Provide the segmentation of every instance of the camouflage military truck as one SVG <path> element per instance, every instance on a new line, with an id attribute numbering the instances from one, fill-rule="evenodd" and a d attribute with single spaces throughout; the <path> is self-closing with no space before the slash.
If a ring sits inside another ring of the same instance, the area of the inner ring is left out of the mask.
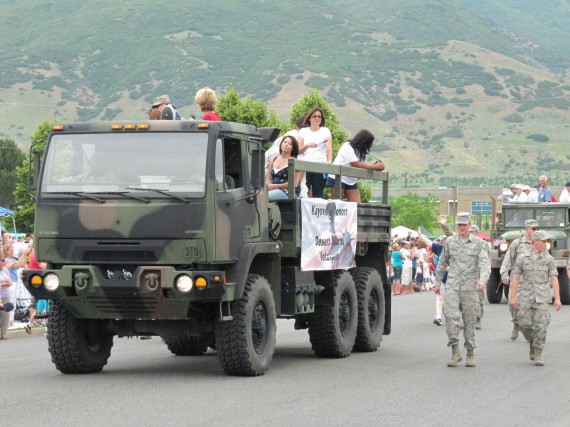
<path id="1" fill-rule="evenodd" d="M 34 233 L 37 258 L 48 263 L 45 271 L 26 270 L 21 274 L 26 287 L 35 297 L 53 300 L 48 323 L 48 343 L 53 363 L 63 373 L 101 372 L 110 355 L 114 337 L 159 336 L 174 355 L 201 355 L 210 347 L 216 349 L 219 361 L 227 374 L 254 376 L 268 371 L 275 348 L 277 318 L 295 320 L 295 329 L 308 329 L 312 348 L 317 356 L 339 358 L 356 351 L 376 351 L 384 334 L 390 334 L 390 291 L 386 276 L 391 211 L 389 206 L 366 204 L 357 205 L 357 233 L 347 238 L 356 241 L 355 267 L 348 269 L 312 270 L 301 269 L 302 216 L 300 199 L 292 198 L 269 204 L 264 184 L 264 143 L 275 139 L 279 130 L 225 122 L 182 121 L 156 121 L 139 123 L 79 123 L 54 126 L 41 156 L 34 158 L 37 199 Z M 292 160 L 290 171 L 317 168 L 321 172 L 357 171 L 352 175 L 381 180 L 386 201 L 388 174 Z"/>
<path id="2" fill-rule="evenodd" d="M 541 229 L 547 231 L 552 238 L 549 242 L 549 253 L 554 257 L 558 271 L 558 276 L 562 304 L 570 305 L 570 283 L 566 270 L 568 258 L 570 254 L 570 237 L 569 205 L 561 203 L 511 203 L 503 205 L 498 224 L 492 234 L 492 239 L 495 244 L 491 251 L 491 275 L 487 287 L 487 298 L 490 303 L 501 303 L 503 294 L 508 297 L 509 286 L 501 285 L 500 269 L 507 251 L 512 241 L 523 236 L 525 231 L 525 220 L 530 219 L 536 219 Z"/>

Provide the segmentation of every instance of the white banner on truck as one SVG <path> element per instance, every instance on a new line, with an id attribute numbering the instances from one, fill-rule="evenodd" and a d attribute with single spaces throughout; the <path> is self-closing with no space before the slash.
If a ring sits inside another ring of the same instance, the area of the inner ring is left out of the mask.
<path id="1" fill-rule="evenodd" d="M 311 198 L 301 200 L 302 236 L 301 270 L 305 271 L 343 269 L 354 267 L 354 261 L 356 249 L 357 225 L 357 204 L 353 202 L 346 202 L 338 200 L 327 200 Z"/>

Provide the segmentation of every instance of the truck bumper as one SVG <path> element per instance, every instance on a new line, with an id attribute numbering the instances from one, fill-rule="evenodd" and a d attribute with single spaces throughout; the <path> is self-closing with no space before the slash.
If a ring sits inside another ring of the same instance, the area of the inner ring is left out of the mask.
<path id="1" fill-rule="evenodd" d="M 225 271 L 180 271 L 171 267 L 143 266 L 139 267 L 131 274 L 120 271 L 112 272 L 99 270 L 96 266 L 63 266 L 60 270 L 23 270 L 21 277 L 25 286 L 36 299 L 57 299 L 78 318 L 119 319 L 188 319 L 193 306 L 202 306 L 206 303 L 213 303 L 233 300 L 235 285 L 225 283 Z M 176 286 L 176 281 L 182 275 L 190 276 L 194 284 L 188 292 L 183 293 Z M 51 290 L 45 283 L 59 279 L 59 287 Z M 197 283 L 203 285 L 198 288 Z"/>

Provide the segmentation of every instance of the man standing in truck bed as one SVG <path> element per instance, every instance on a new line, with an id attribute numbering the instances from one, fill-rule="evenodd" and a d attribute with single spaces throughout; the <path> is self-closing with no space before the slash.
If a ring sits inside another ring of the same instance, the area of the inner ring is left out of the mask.
<path id="1" fill-rule="evenodd" d="M 443 277 L 448 266 L 449 270 L 445 290 L 445 300 L 443 311 L 446 318 L 446 331 L 449 339 L 448 346 L 452 347 L 452 357 L 446 366 L 455 367 L 462 359 L 458 345 L 459 343 L 460 321 L 463 317 L 465 345 L 467 352 L 466 366 L 473 368 L 476 364 L 474 355 L 475 341 L 475 326 L 479 301 L 479 293 L 486 289 L 486 284 L 490 275 L 490 263 L 483 239 L 473 235 L 469 232 L 470 222 L 470 213 L 459 213 L 456 222 L 458 229 L 458 233 L 446 239 L 442 256 L 439 261 L 436 271 L 436 279 L 434 291 L 439 292 Z"/>

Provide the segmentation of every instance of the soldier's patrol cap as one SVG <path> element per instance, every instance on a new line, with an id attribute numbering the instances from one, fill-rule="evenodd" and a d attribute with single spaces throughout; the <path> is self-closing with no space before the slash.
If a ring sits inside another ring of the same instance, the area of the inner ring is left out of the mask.
<path id="1" fill-rule="evenodd" d="M 525 227 L 538 227 L 539 225 L 538 221 L 535 219 L 529 219 L 525 221 Z"/>
<path id="2" fill-rule="evenodd" d="M 456 223 L 457 224 L 469 224 L 470 222 L 470 213 L 466 212 L 461 212 L 457 214 Z"/>
<path id="3" fill-rule="evenodd" d="M 476 225 L 474 224 L 470 226 L 469 229 L 470 232 L 479 232 L 479 227 Z"/>
<path id="4" fill-rule="evenodd" d="M 536 231 L 532 233 L 532 240 L 540 240 L 544 241 L 549 239 L 551 237 L 544 231 Z"/>
<path id="5" fill-rule="evenodd" d="M 156 97 L 152 104 L 152 107 L 156 107 L 162 104 L 170 104 L 170 99 L 168 95 L 162 95 L 157 97 Z"/>

